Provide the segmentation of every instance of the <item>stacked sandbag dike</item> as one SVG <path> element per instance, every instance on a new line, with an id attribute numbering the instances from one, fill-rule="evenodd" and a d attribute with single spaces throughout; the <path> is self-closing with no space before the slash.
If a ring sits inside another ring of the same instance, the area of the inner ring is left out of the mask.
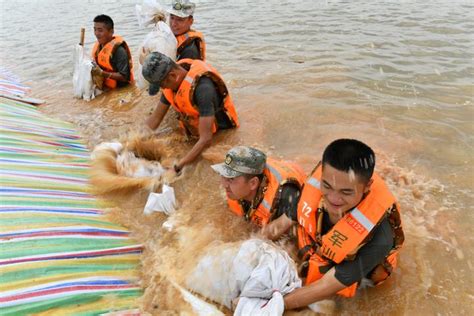
<path id="1" fill-rule="evenodd" d="M 131 240 L 128 231 L 122 227 L 107 220 L 94 197 L 87 193 L 88 187 L 89 153 L 71 124 L 47 117 L 28 104 L 0 97 L 0 190 L 1 194 L 0 213 L 0 315 L 46 314 L 65 315 L 79 314 L 88 315 L 115 313 L 131 315 L 139 312 L 137 298 L 142 295 L 138 283 L 138 266 L 141 247 Z"/>

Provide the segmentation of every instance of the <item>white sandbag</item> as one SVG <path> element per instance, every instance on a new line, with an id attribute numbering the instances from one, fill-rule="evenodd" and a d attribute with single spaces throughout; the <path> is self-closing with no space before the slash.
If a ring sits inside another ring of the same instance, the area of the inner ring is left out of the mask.
<path id="1" fill-rule="evenodd" d="M 74 49 L 74 62 L 73 85 L 73 91 L 74 97 L 78 98 L 82 98 L 87 101 L 94 99 L 96 95 L 95 90 L 95 85 L 93 82 L 91 72 L 93 66 L 92 59 L 85 54 L 84 49 L 82 45 L 77 44 Z"/>
<path id="2" fill-rule="evenodd" d="M 189 303 L 193 309 L 194 312 L 199 316 L 223 316 L 225 315 L 221 312 L 214 306 L 204 301 L 191 293 L 174 282 L 171 281 L 171 284 L 180 291 L 185 301 Z"/>
<path id="3" fill-rule="evenodd" d="M 241 243 L 230 243 L 218 246 L 202 258 L 194 270 L 189 276 L 186 282 L 188 288 L 218 303 L 230 308 L 232 299 L 240 298 L 234 315 L 283 315 L 283 296 L 301 286 L 301 281 L 298 277 L 295 264 L 286 252 L 262 240 L 252 239 Z"/>
<path id="4" fill-rule="evenodd" d="M 142 89 L 148 87 L 149 83 L 143 78 L 142 71 L 142 64 L 144 59 L 149 53 L 154 52 L 159 52 L 164 54 L 171 58 L 172 60 L 176 60 L 177 48 L 177 42 L 175 37 L 170 28 L 167 24 L 162 21 L 159 21 L 150 33 L 148 33 L 139 49 L 139 61 L 137 77 L 136 81 L 138 87 Z"/>
<path id="5" fill-rule="evenodd" d="M 118 155 L 122 150 L 123 149 L 123 145 L 119 142 L 104 142 L 94 147 L 94 149 L 91 154 L 91 158 L 93 161 L 96 157 L 98 152 L 105 150 L 109 150 L 114 152 Z"/>
<path id="6" fill-rule="evenodd" d="M 166 13 L 160 4 L 155 0 L 143 0 L 142 5 L 135 5 L 135 12 L 137 17 L 138 23 L 140 28 L 144 28 L 148 26 L 156 24 L 160 20 L 164 20 Z"/>
<path id="7" fill-rule="evenodd" d="M 163 185 L 162 189 L 162 193 L 150 193 L 146 204 L 144 210 L 144 214 L 148 215 L 155 211 L 164 213 L 167 215 L 171 215 L 175 211 L 176 203 L 175 193 L 173 188 L 167 185 Z"/>
<path id="8" fill-rule="evenodd" d="M 152 161 L 145 159 L 136 157 L 134 153 L 123 149 L 123 145 L 118 142 L 103 142 L 96 146 L 91 154 L 91 159 L 93 160 L 97 158 L 101 151 L 110 151 L 116 154 L 116 162 L 115 160 L 118 175 L 134 178 L 144 178 L 149 177 L 158 179 L 161 178 L 165 171 L 160 162 L 156 161 Z"/>
<path id="9" fill-rule="evenodd" d="M 138 22 L 140 27 L 144 28 L 149 26 L 153 26 L 153 30 L 149 33 L 148 33 L 138 51 L 138 58 L 139 62 L 138 67 L 138 72 L 136 76 L 136 84 L 141 89 L 148 88 L 149 84 L 143 77 L 142 72 L 142 65 L 145 58 L 150 52 L 159 52 L 165 54 L 173 60 L 176 60 L 177 47 L 177 41 L 169 26 L 164 22 L 166 17 L 166 11 L 154 0 L 144 0 L 142 5 L 136 5 L 136 13 Z"/>
<path id="10" fill-rule="evenodd" d="M 117 157 L 116 164 L 118 173 L 121 175 L 134 178 L 142 178 L 146 177 L 159 178 L 164 174 L 165 170 L 158 161 L 151 161 L 141 158 L 136 157 L 133 152 L 123 151 Z"/>
<path id="11" fill-rule="evenodd" d="M 269 300 L 265 299 L 253 298 L 241 297 L 234 313 L 234 316 L 245 316 L 249 315 L 256 316 L 264 316 L 283 315 L 284 311 L 284 300 L 281 292 L 275 291 L 272 296 Z"/>

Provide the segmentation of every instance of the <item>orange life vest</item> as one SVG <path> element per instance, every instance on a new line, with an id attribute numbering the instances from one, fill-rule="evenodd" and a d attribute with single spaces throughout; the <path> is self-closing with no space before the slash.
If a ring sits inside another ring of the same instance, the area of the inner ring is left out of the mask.
<path id="1" fill-rule="evenodd" d="M 254 208 L 252 208 L 246 213 L 238 200 L 234 200 L 228 199 L 228 204 L 231 210 L 236 214 L 240 216 L 245 216 L 246 219 L 255 223 L 260 227 L 265 225 L 272 220 L 272 216 L 279 203 L 282 186 L 285 184 L 290 183 L 294 184 L 301 188 L 305 178 L 305 174 L 297 164 L 283 161 L 278 161 L 267 157 L 267 162 L 264 171 L 264 175 L 268 182 L 262 201 Z"/>
<path id="2" fill-rule="evenodd" d="M 404 238 L 400 217 L 399 206 L 382 179 L 376 174 L 372 176 L 373 181 L 369 192 L 361 202 L 353 209 L 345 214 L 325 235 L 321 234 L 323 216 L 322 195 L 320 187 L 322 168 L 319 164 L 307 180 L 304 185 L 298 207 L 298 235 L 299 255 L 309 262 L 306 284 L 319 280 L 331 267 L 345 260 L 353 260 L 358 250 L 372 237 L 371 233 L 384 218 L 388 216 L 395 237 L 394 246 L 383 262 L 374 269 L 370 276 L 375 285 L 385 280 L 396 266 L 398 251 L 403 244 Z M 357 282 L 336 293 L 346 297 L 351 297 L 356 294 Z"/>
<path id="3" fill-rule="evenodd" d="M 231 97 L 223 80 L 217 71 L 212 67 L 206 63 L 200 60 L 184 59 L 177 62 L 181 65 L 190 70 L 175 93 L 170 89 L 163 89 L 163 94 L 169 102 L 179 114 L 180 125 L 185 130 L 186 134 L 191 135 L 198 136 L 199 120 L 199 111 L 197 106 L 194 102 L 194 92 L 199 79 L 204 76 L 208 77 L 214 82 L 223 101 L 223 110 L 234 128 L 239 126 L 237 114 Z M 213 134 L 218 130 L 216 122 L 213 123 Z"/>
<path id="4" fill-rule="evenodd" d="M 201 60 L 205 61 L 206 53 L 206 46 L 203 35 L 202 33 L 191 29 L 187 32 L 183 34 L 176 36 L 177 44 L 177 52 L 178 60 L 181 53 L 184 48 L 194 41 L 198 47 L 200 54 Z"/>
<path id="5" fill-rule="evenodd" d="M 112 40 L 103 46 L 99 52 L 100 45 L 98 41 L 95 44 L 92 51 L 92 57 L 101 68 L 102 69 L 108 72 L 116 72 L 111 63 L 113 55 L 119 46 L 123 45 L 127 53 L 130 73 L 129 83 L 133 82 L 134 78 L 133 73 L 133 65 L 131 53 L 129 48 L 127 44 L 121 36 L 115 35 Z M 109 78 L 104 79 L 104 85 L 111 89 L 116 88 L 117 84 L 116 80 Z"/>

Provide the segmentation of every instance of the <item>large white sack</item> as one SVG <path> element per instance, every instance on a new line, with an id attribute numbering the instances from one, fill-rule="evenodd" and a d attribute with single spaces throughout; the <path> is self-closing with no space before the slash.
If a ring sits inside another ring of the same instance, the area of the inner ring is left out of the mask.
<path id="1" fill-rule="evenodd" d="M 176 60 L 177 48 L 177 42 L 175 37 L 170 28 L 167 24 L 162 21 L 159 21 L 150 33 L 148 33 L 139 49 L 139 61 L 137 78 L 136 82 L 138 87 L 142 89 L 148 87 L 149 83 L 143 78 L 142 71 L 142 64 L 144 59 L 149 53 L 154 52 L 159 52 L 164 54 L 171 58 L 172 60 Z"/>
<path id="2" fill-rule="evenodd" d="M 155 0 L 143 0 L 142 5 L 135 5 L 135 11 L 138 23 L 140 28 L 146 28 L 147 26 L 154 25 L 161 20 L 165 20 L 166 12 L 159 3 Z"/>
<path id="3" fill-rule="evenodd" d="M 82 98 L 87 101 L 95 98 L 95 85 L 93 82 L 91 72 L 93 66 L 91 58 L 85 54 L 84 49 L 82 45 L 77 44 L 74 49 L 74 62 L 73 85 L 73 91 L 74 97 L 78 98 Z"/>
<path id="4" fill-rule="evenodd" d="M 171 281 L 171 284 L 180 291 L 185 301 L 189 303 L 193 309 L 197 316 L 223 316 L 225 315 L 221 312 L 213 305 L 204 301 L 180 286 L 176 283 Z"/>
<path id="5" fill-rule="evenodd" d="M 154 212 L 162 212 L 169 216 L 175 211 L 176 207 L 176 199 L 174 189 L 168 185 L 164 184 L 162 188 L 162 193 L 157 193 L 151 192 L 147 200 L 144 210 L 144 214 L 148 215 Z"/>
<path id="6" fill-rule="evenodd" d="M 138 55 L 139 64 L 138 67 L 138 72 L 136 76 L 136 84 L 140 89 L 148 88 L 149 84 L 143 77 L 142 72 L 142 65 L 145 57 L 152 52 L 160 52 L 168 56 L 174 60 L 176 60 L 177 47 L 177 41 L 169 26 L 165 22 L 167 13 L 156 0 L 143 0 L 142 5 L 136 5 L 136 14 L 139 26 L 142 28 L 153 26 L 153 30 L 149 33 L 147 35 L 139 48 Z"/>
<path id="7" fill-rule="evenodd" d="M 186 281 L 188 288 L 218 303 L 230 308 L 232 299 L 240 298 L 234 315 L 282 315 L 284 307 L 283 302 L 283 296 L 301 286 L 301 281 L 298 276 L 295 264 L 286 252 L 267 242 L 257 239 L 253 239 L 238 243 L 229 243 L 217 246 L 201 259 Z"/>
<path id="8" fill-rule="evenodd" d="M 91 159 L 95 160 L 102 151 L 110 151 L 115 153 L 116 170 L 119 175 L 134 178 L 141 178 L 150 177 L 159 179 L 165 172 L 165 170 L 159 161 L 154 161 L 136 157 L 134 153 L 128 150 L 124 150 L 123 145 L 119 142 L 104 142 L 97 145 L 91 153 Z"/>

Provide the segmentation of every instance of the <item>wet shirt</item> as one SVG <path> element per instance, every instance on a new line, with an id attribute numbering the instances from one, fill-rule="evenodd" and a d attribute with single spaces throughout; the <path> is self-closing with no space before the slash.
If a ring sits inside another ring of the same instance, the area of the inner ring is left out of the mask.
<path id="1" fill-rule="evenodd" d="M 279 218 L 281 215 L 286 214 L 291 219 L 292 214 L 296 213 L 298 201 L 300 196 L 300 189 L 296 185 L 289 183 L 282 185 L 280 199 L 278 203 L 277 207 L 273 215 L 272 220 Z M 242 208 L 243 206 L 244 213 L 248 213 L 249 209 L 250 209 L 251 203 L 243 200 L 241 202 Z"/>
<path id="2" fill-rule="evenodd" d="M 385 258 L 389 253 L 393 246 L 394 242 L 394 237 L 388 218 L 385 218 L 374 230 L 372 239 L 358 251 L 354 260 L 350 261 L 344 261 L 335 266 L 335 276 L 338 281 L 347 286 L 359 281 L 363 278 L 368 276 L 371 271 L 379 264 L 383 262 Z M 333 225 L 330 223 L 328 214 L 324 212 L 323 223 L 323 234 L 327 233 Z"/>
<path id="3" fill-rule="evenodd" d="M 198 45 L 195 40 L 194 40 L 183 48 L 177 57 L 177 60 L 186 59 L 186 58 L 193 59 L 202 59 L 200 51 Z"/>
<path id="4" fill-rule="evenodd" d="M 130 69 L 129 64 L 128 55 L 125 48 L 121 44 L 115 51 L 113 55 L 111 60 L 111 64 L 115 72 L 118 72 L 125 77 L 127 81 L 131 80 L 130 79 Z M 117 81 L 117 86 L 121 87 L 124 86 L 128 85 L 128 82 L 123 82 L 121 81 Z"/>
<path id="5" fill-rule="evenodd" d="M 207 77 L 201 77 L 198 82 L 195 89 L 193 98 L 194 103 L 198 108 L 199 113 L 200 117 L 204 117 L 215 116 L 218 129 L 227 129 L 233 127 L 225 112 L 223 108 L 223 101 L 222 97 L 218 92 L 217 87 L 211 79 Z M 163 94 L 161 97 L 161 102 L 167 105 L 171 105 Z"/>
<path id="6" fill-rule="evenodd" d="M 391 250 L 394 244 L 394 237 L 390 223 L 387 217 L 381 221 L 381 223 L 374 229 L 372 239 L 359 250 L 353 260 L 349 261 L 344 261 L 335 266 L 335 276 L 338 281 L 347 286 L 359 281 L 363 278 L 368 276 L 371 271 L 379 264 L 382 263 Z M 322 232 L 324 236 L 334 225 L 330 221 L 328 212 L 324 212 L 323 215 Z M 295 221 L 297 220 L 296 216 L 297 212 L 296 211 L 288 216 Z"/>

